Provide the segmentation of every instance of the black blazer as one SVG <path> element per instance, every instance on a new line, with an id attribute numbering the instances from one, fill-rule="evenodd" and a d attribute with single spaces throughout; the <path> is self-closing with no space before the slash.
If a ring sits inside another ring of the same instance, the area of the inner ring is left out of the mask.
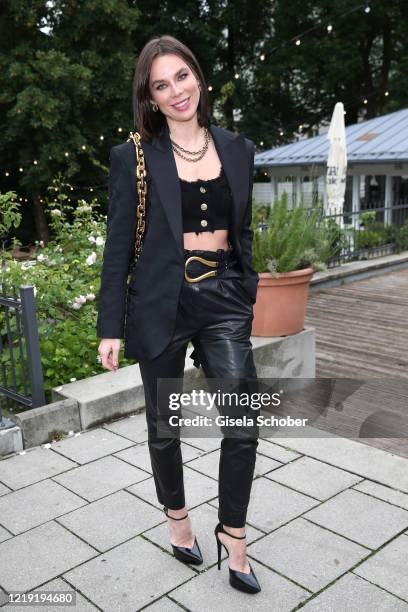
<path id="1" fill-rule="evenodd" d="M 184 268 L 181 190 L 167 123 L 161 134 L 150 141 L 141 140 L 148 178 L 148 196 L 145 231 L 142 252 L 128 282 L 129 265 L 134 259 L 137 196 L 135 144 L 131 141 L 113 147 L 110 152 L 109 197 L 106 240 L 104 249 L 98 307 L 97 334 L 99 338 L 124 339 L 124 354 L 126 358 L 141 360 L 155 358 L 167 347 L 173 333 L 179 297 L 184 277 Z M 242 285 L 255 304 L 259 276 L 252 266 L 252 232 L 249 226 L 252 219 L 252 196 L 254 157 L 254 142 L 241 135 L 211 124 L 209 128 L 231 189 L 233 200 L 233 223 L 229 233 L 229 240 L 237 255 L 243 273 Z"/>

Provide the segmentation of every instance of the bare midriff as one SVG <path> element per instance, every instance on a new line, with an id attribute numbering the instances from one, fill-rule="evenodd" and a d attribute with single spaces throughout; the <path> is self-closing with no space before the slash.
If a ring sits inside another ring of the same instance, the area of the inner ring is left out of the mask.
<path id="1" fill-rule="evenodd" d="M 184 238 L 184 249 L 191 250 L 204 250 L 215 251 L 219 249 L 228 250 L 228 229 L 220 229 L 213 232 L 200 232 L 198 235 L 194 232 L 188 232 L 183 234 Z"/>

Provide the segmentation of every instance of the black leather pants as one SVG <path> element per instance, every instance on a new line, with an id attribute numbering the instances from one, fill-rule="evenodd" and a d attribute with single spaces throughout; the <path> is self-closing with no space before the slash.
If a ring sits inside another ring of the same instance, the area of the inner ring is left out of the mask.
<path id="1" fill-rule="evenodd" d="M 228 251 L 189 251 L 185 250 L 185 258 L 196 255 L 219 262 L 220 267 L 226 260 L 231 267 L 215 276 L 192 283 L 185 280 L 182 287 L 173 337 L 166 349 L 154 360 L 141 360 L 139 364 L 144 386 L 148 432 L 148 444 L 158 501 L 170 509 L 179 509 L 185 506 L 182 457 L 179 437 L 165 438 L 157 436 L 157 378 L 183 378 L 186 352 L 189 340 L 193 341 L 195 365 L 201 364 L 206 378 L 222 378 L 249 377 L 256 380 L 256 373 L 250 340 L 251 327 L 253 316 L 252 300 L 242 287 L 240 281 L 241 272 L 235 261 L 230 247 Z M 228 526 L 242 528 L 245 524 L 256 459 L 258 437 L 259 436 L 222 437 L 219 467 L 219 521 Z M 187 274 L 195 278 L 211 269 L 207 265 L 194 261 L 188 265 Z"/>

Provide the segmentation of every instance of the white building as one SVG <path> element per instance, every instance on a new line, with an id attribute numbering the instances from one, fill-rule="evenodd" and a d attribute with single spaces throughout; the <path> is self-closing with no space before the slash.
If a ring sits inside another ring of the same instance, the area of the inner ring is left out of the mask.
<path id="1" fill-rule="evenodd" d="M 385 223 L 402 223 L 407 214 L 408 206 L 408 108 L 346 127 L 348 167 L 344 208 L 344 212 L 385 208 L 380 214 Z M 256 203 L 272 204 L 275 196 L 280 196 L 285 190 L 289 197 L 289 204 L 293 206 L 301 197 L 306 205 L 311 205 L 318 198 L 326 201 L 325 181 L 329 142 L 325 133 L 266 151 L 255 154 L 255 168 L 260 170 L 263 176 L 271 178 L 265 182 L 255 182 L 253 196 Z"/>

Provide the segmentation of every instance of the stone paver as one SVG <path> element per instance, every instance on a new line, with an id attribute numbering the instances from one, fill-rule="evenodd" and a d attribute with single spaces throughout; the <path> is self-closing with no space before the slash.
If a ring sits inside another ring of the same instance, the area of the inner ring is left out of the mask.
<path id="1" fill-rule="evenodd" d="M 142 413 L 136 414 L 116 421 L 112 423 L 103 424 L 103 429 L 122 436 L 134 442 L 139 443 L 147 440 L 148 436 L 145 411 Z"/>
<path id="2" fill-rule="evenodd" d="M 399 507 L 408 510 L 408 494 L 402 493 L 393 489 L 368 480 L 364 480 L 352 488 L 360 491 Z"/>
<path id="3" fill-rule="evenodd" d="M 0 565 L 1 569 L 0 582 L 1 587 L 7 591 L 14 590 L 28 591 L 60 575 L 64 572 L 99 554 L 95 550 L 55 522 L 51 521 L 15 537 L 0 544 Z"/>
<path id="4" fill-rule="evenodd" d="M 88 501 L 93 501 L 128 486 L 150 477 L 147 473 L 123 461 L 112 456 L 108 456 L 93 462 L 84 465 L 71 470 L 54 478 L 54 480 Z"/>
<path id="5" fill-rule="evenodd" d="M 309 602 L 302 609 L 302 611 L 309 612 L 371 612 L 375 611 L 384 612 L 407 612 L 408 605 L 387 592 L 351 573 L 348 573 L 337 581 L 334 585 L 327 589 Z"/>
<path id="6" fill-rule="evenodd" d="M 0 498 L 3 495 L 7 494 L 11 492 L 11 489 L 5 486 L 4 484 L 0 483 Z"/>
<path id="7" fill-rule="evenodd" d="M 318 507 L 305 514 L 305 518 L 325 527 L 356 542 L 373 549 L 377 548 L 408 527 L 408 512 L 387 503 L 354 490 L 347 490 L 322 504 Z"/>
<path id="8" fill-rule="evenodd" d="M 58 519 L 57 521 L 98 550 L 103 552 L 139 534 L 163 521 L 165 517 L 163 513 L 128 492 L 121 490 L 70 513 Z"/>
<path id="9" fill-rule="evenodd" d="M 64 590 L 76 593 L 76 610 L 122 612 L 145 609 L 155 612 L 234 610 L 294 611 L 300 606 L 309 612 L 408 611 L 408 460 L 337 436 L 286 439 L 280 431 L 276 438 L 260 439 L 246 527 L 249 560 L 261 583 L 262 591 L 254 597 L 231 588 L 228 582 L 228 553 L 222 548 L 222 572 L 216 566 L 217 551 L 214 528 L 218 520 L 218 472 L 221 438 L 187 438 L 182 440 L 186 501 L 204 559 L 202 566 L 188 566 L 173 557 L 166 518 L 158 501 L 150 464 L 145 413 L 133 415 L 52 444 L 49 448 L 39 447 L 0 461 L 0 605 L 6 610 L 56 610 L 56 606 L 6 606 L 8 590 Z"/>
<path id="10" fill-rule="evenodd" d="M 81 465 L 95 460 L 132 445 L 132 441 L 115 434 L 104 428 L 101 428 L 83 432 L 79 435 L 75 435 L 60 441 L 51 444 L 51 448 L 59 453 Z"/>
<path id="11" fill-rule="evenodd" d="M 300 453 L 325 461 L 330 464 L 358 475 L 395 488 L 408 494 L 408 481 L 407 458 L 389 453 L 356 441 L 332 435 L 325 431 L 325 437 L 321 437 L 321 431 L 318 436 L 314 437 L 285 438 L 281 437 L 277 438 L 275 442 L 282 446 L 289 447 Z M 309 435 L 305 431 L 305 436 Z"/>
<path id="12" fill-rule="evenodd" d="M 222 562 L 220 571 L 215 566 L 172 591 L 169 595 L 192 612 L 212 612 L 219 610 L 226 612 L 234 612 L 238 610 L 246 612 L 289 612 L 306 599 L 310 593 L 269 569 L 251 559 L 251 565 L 261 585 L 261 592 L 251 595 L 239 591 L 230 587 L 228 580 L 229 576 L 227 561 Z"/>
<path id="13" fill-rule="evenodd" d="M 0 518 L 2 525 L 14 534 L 17 534 L 39 525 L 82 506 L 87 502 L 54 481 L 47 479 L 11 493 L 6 497 L 0 498 Z"/>
<path id="14" fill-rule="evenodd" d="M 250 501 L 248 509 L 247 518 L 248 523 L 265 532 L 269 532 L 279 527 L 290 520 L 295 518 L 315 506 L 318 502 L 302 494 L 287 488 L 264 477 L 262 477 L 253 481 Z"/>
<path id="15" fill-rule="evenodd" d="M 292 450 L 277 445 L 269 441 L 263 439 L 259 439 L 258 444 L 257 450 L 259 454 L 265 455 L 277 461 L 285 464 L 290 462 L 300 457 L 300 454 Z"/>
<path id="16" fill-rule="evenodd" d="M 197 574 L 190 567 L 176 560 L 151 543 L 138 536 L 131 540 L 64 574 L 65 578 L 82 593 L 104 611 L 109 612 L 120 610 L 120 612 L 133 612 L 161 597 L 171 589 L 181 584 Z"/>
<path id="17" fill-rule="evenodd" d="M 400 536 L 385 546 L 378 552 L 374 554 L 367 560 L 353 571 L 358 575 L 381 587 L 408 602 L 408 538 L 404 536 Z"/>
<path id="18" fill-rule="evenodd" d="M 37 605 L 30 603 L 30 605 L 18 605 L 12 604 L 4 606 L 1 611 L 6 610 L 9 612 L 30 612 L 34 610 L 40 612 L 55 612 L 58 610 L 72 610 L 80 612 L 96 612 L 97 608 L 79 593 L 75 591 L 71 585 L 61 579 L 55 579 L 43 585 L 37 589 L 32 590 L 31 593 L 42 592 L 57 592 L 64 593 L 73 598 L 75 602 L 75 606 L 61 605 L 56 605 L 50 602 L 50 605 L 45 604 Z"/>
<path id="19" fill-rule="evenodd" d="M 146 607 L 145 610 L 148 610 L 150 612 L 181 612 L 182 608 L 178 604 L 174 602 L 166 596 L 166 597 L 161 598 L 154 603 Z"/>
<path id="20" fill-rule="evenodd" d="M 370 551 L 339 536 L 299 518 L 295 520 L 248 546 L 248 554 L 280 573 L 290 578 L 302 586 L 314 592 L 318 591 L 324 587 L 368 555 Z"/>
<path id="21" fill-rule="evenodd" d="M 2 527 L 0 525 L 0 542 L 4 541 L 14 536 L 12 534 Z M 2 519 L 4 518 L 3 516 Z"/>
<path id="22" fill-rule="evenodd" d="M 49 448 L 39 447 L 24 452 L 24 454 L 18 454 L 5 460 L 0 461 L 0 480 L 11 489 L 16 490 L 23 487 L 56 475 L 71 468 L 76 467 L 76 463 L 60 455 Z"/>
<path id="23" fill-rule="evenodd" d="M 320 500 L 324 500 L 361 481 L 359 477 L 324 463 L 308 457 L 303 457 L 266 475 L 266 477 Z"/>

